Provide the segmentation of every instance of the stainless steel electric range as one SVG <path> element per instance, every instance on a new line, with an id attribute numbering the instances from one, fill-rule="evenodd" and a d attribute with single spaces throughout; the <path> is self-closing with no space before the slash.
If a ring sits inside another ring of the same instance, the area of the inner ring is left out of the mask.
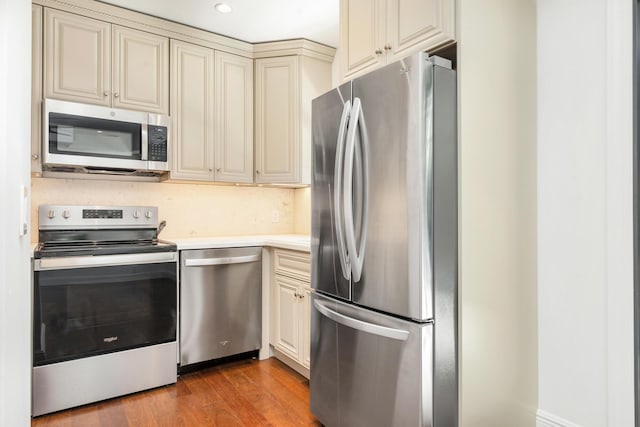
<path id="1" fill-rule="evenodd" d="M 176 382 L 177 364 L 177 250 L 176 245 L 157 239 L 163 224 L 158 222 L 158 209 L 154 207 L 132 206 L 77 206 L 43 205 L 39 207 L 39 243 L 34 251 L 33 296 L 33 393 L 32 412 L 35 416 L 138 391 Z"/>

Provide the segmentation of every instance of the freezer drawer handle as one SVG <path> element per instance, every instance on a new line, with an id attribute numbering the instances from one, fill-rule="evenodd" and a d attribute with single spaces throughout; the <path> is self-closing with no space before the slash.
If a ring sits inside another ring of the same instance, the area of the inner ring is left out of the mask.
<path id="1" fill-rule="evenodd" d="M 234 264 L 255 262 L 260 260 L 260 255 L 248 255 L 250 256 L 228 257 L 215 258 L 195 259 L 185 259 L 185 266 L 190 267 L 195 267 L 208 266 L 219 265 Z"/>
<path id="2" fill-rule="evenodd" d="M 398 340 L 405 341 L 409 338 L 409 331 L 386 327 L 366 322 L 343 315 L 334 311 L 327 307 L 321 302 L 317 300 L 314 300 L 314 305 L 319 312 L 328 318 L 336 322 L 348 327 L 372 334 Z"/>

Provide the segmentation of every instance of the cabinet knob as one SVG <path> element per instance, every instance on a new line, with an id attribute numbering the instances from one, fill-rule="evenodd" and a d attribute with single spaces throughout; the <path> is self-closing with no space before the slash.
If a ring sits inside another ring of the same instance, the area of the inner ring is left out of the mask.
<path id="1" fill-rule="evenodd" d="M 114 93 L 114 97 L 117 98 L 119 97 L 119 93 Z"/>
<path id="2" fill-rule="evenodd" d="M 211 172 L 214 170 L 211 168 L 209 168 L 208 171 Z"/>
<path id="3" fill-rule="evenodd" d="M 380 55 L 384 52 L 380 49 L 376 49 L 375 51 L 376 55 Z"/>
<path id="4" fill-rule="evenodd" d="M 258 170 L 256 170 L 256 174 L 260 174 L 260 171 Z"/>
<path id="5" fill-rule="evenodd" d="M 108 91 L 104 91 L 103 94 L 106 98 L 109 94 Z"/>
<path id="6" fill-rule="evenodd" d="M 216 172 L 220 173 L 218 172 L 221 172 L 221 168 L 217 168 L 216 171 Z"/>
<path id="7" fill-rule="evenodd" d="M 32 156 L 31 156 L 33 160 L 37 160 L 39 159 L 39 155 L 37 154 L 32 154 Z"/>
<path id="8" fill-rule="evenodd" d="M 386 45 L 385 43 L 384 49 L 387 50 L 391 50 L 392 48 L 392 47 L 388 42 Z"/>

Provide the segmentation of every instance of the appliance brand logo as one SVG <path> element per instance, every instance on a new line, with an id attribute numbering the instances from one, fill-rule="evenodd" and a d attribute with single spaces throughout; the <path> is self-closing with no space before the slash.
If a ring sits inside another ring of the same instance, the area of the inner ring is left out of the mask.
<path id="1" fill-rule="evenodd" d="M 118 338 L 117 336 L 116 336 L 112 336 L 114 337 L 107 337 L 102 340 L 106 343 L 108 343 L 113 342 L 119 339 Z"/>

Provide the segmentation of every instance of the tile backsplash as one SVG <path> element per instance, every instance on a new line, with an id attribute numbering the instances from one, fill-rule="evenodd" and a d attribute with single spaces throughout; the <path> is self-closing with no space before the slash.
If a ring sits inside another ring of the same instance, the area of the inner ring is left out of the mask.
<path id="1" fill-rule="evenodd" d="M 296 197 L 293 189 L 200 184 L 132 182 L 70 179 L 37 178 L 33 177 L 31 185 L 32 191 L 32 240 L 37 242 L 37 209 L 40 204 L 119 205 L 143 205 L 158 206 L 160 218 L 168 222 L 160 237 L 166 238 L 264 234 L 285 234 L 308 230 L 309 212 L 308 196 L 303 193 Z M 294 214 L 295 204 L 305 211 Z"/>

